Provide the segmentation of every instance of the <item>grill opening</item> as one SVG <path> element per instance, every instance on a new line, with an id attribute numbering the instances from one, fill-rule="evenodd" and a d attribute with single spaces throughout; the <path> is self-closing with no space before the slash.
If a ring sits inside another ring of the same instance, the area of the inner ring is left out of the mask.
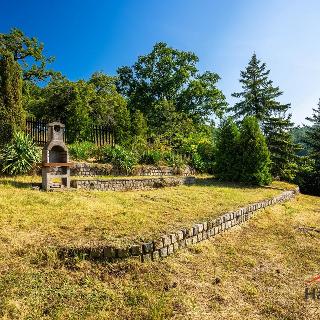
<path id="1" fill-rule="evenodd" d="M 66 163 L 67 161 L 67 152 L 60 146 L 55 146 L 50 150 L 49 151 L 49 163 Z"/>

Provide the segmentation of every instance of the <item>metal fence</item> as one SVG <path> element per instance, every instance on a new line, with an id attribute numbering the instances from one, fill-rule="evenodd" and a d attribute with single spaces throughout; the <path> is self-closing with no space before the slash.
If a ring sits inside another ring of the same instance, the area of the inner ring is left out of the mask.
<path id="1" fill-rule="evenodd" d="M 114 133 L 110 128 L 106 126 L 92 125 L 89 129 L 88 139 L 86 140 L 90 141 L 98 146 L 109 145 L 114 145 Z M 42 120 L 32 119 L 26 119 L 26 133 L 31 136 L 34 142 L 39 145 L 44 145 L 47 141 L 47 122 Z M 77 128 L 69 128 L 66 126 L 64 133 L 64 141 L 69 144 L 70 140 L 68 138 L 68 132 L 72 132 L 73 136 L 77 132 Z"/>

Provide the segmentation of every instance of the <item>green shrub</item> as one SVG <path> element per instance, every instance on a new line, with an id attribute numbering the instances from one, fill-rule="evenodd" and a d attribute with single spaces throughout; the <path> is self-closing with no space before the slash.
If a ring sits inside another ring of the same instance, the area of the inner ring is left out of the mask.
<path id="1" fill-rule="evenodd" d="M 90 142 L 76 142 L 70 145 L 69 146 L 69 153 L 72 159 L 75 160 L 88 160 L 88 159 L 96 157 L 98 149 L 96 145 Z"/>
<path id="2" fill-rule="evenodd" d="M 41 161 L 41 155 L 40 148 L 37 147 L 29 136 L 22 132 L 15 132 L 11 141 L 3 147 L 0 158 L 1 162 L 1 171 L 6 174 L 13 175 L 25 174 L 31 171 L 36 163 Z"/>
<path id="3" fill-rule="evenodd" d="M 102 161 L 106 163 L 110 163 L 117 167 L 119 170 L 124 172 L 128 174 L 132 173 L 134 165 L 137 164 L 137 159 L 133 152 L 129 151 L 124 148 L 120 146 L 110 147 L 112 146 L 106 146 L 101 149 L 101 151 Z"/>
<path id="4" fill-rule="evenodd" d="M 163 155 L 164 160 L 168 166 L 170 166 L 176 168 L 182 168 L 185 166 L 185 162 L 183 158 L 180 154 L 175 153 L 171 151 L 165 151 Z"/>
<path id="5" fill-rule="evenodd" d="M 299 187 L 301 192 L 307 194 L 318 196 L 320 196 L 320 171 L 317 171 L 315 165 L 315 161 L 309 157 L 308 156 L 304 156 L 299 159 L 299 170 L 294 180 L 294 181 Z"/>
<path id="6" fill-rule="evenodd" d="M 197 172 L 202 173 L 206 172 L 207 170 L 207 163 L 204 161 L 199 153 L 194 153 L 191 158 L 190 164 Z"/>
<path id="7" fill-rule="evenodd" d="M 140 163 L 144 164 L 153 165 L 159 165 L 163 158 L 162 152 L 157 150 L 146 150 L 142 155 L 140 159 Z"/>

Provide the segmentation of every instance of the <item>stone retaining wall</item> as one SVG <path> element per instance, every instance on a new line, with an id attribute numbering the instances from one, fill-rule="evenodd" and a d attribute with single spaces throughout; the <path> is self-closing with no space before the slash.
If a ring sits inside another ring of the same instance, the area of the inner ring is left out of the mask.
<path id="1" fill-rule="evenodd" d="M 71 187 L 79 189 L 91 190 L 110 191 L 116 191 L 139 190 L 144 190 L 160 188 L 165 187 L 183 185 L 187 185 L 191 184 L 195 182 L 195 177 L 168 177 L 164 178 L 155 178 L 133 179 L 115 179 L 93 180 L 71 180 Z"/>
<path id="2" fill-rule="evenodd" d="M 254 203 L 231 212 L 227 212 L 219 217 L 198 223 L 188 228 L 184 228 L 174 233 L 168 234 L 149 242 L 138 244 L 134 244 L 125 248 L 119 248 L 108 246 L 98 246 L 90 247 L 61 249 L 59 253 L 62 258 L 80 255 L 92 260 L 113 261 L 119 259 L 134 257 L 142 261 L 156 260 L 167 257 L 178 250 L 192 245 L 224 232 L 235 226 L 239 225 L 250 219 L 257 210 L 292 199 L 299 191 L 298 187 L 296 190 L 284 191 L 279 195 L 269 199 Z"/>
<path id="3" fill-rule="evenodd" d="M 71 176 L 95 176 L 118 175 L 126 175 L 126 173 L 120 171 L 114 167 L 110 164 L 82 163 L 75 163 L 71 168 Z M 141 165 L 136 165 L 133 170 L 132 175 L 141 176 L 167 176 L 178 175 L 187 176 L 195 174 L 195 170 L 188 166 L 183 169 L 174 168 L 174 167 L 159 166 Z"/>

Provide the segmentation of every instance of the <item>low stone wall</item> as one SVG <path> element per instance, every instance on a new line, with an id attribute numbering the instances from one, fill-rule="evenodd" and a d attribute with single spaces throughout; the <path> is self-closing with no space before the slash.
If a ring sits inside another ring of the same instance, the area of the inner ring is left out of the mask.
<path id="1" fill-rule="evenodd" d="M 125 175 L 125 172 L 121 172 L 110 164 L 81 163 L 75 163 L 71 168 L 71 176 L 95 176 L 118 175 Z M 187 176 L 195 174 L 195 170 L 188 166 L 183 169 L 174 168 L 172 167 L 160 166 L 138 165 L 134 167 L 132 175 L 141 176 L 167 176 L 178 175 Z"/>
<path id="2" fill-rule="evenodd" d="M 134 244 L 125 248 L 119 248 L 108 246 L 96 246 L 90 247 L 61 249 L 59 253 L 61 258 L 72 257 L 79 255 L 92 260 L 113 261 L 119 259 L 134 257 L 142 261 L 157 260 L 171 255 L 178 250 L 192 245 L 224 232 L 235 226 L 239 225 L 250 219 L 257 210 L 292 199 L 299 191 L 298 187 L 296 190 L 284 191 L 279 195 L 241 208 L 234 211 L 225 213 L 219 217 L 198 223 L 188 228 L 184 228 L 174 233 L 165 235 L 160 238 L 146 243 Z"/>
<path id="3" fill-rule="evenodd" d="M 195 177 L 168 177 L 164 178 L 155 178 L 133 179 L 115 179 L 93 180 L 71 180 L 71 187 L 79 189 L 91 190 L 110 191 L 118 191 L 139 190 L 143 190 L 160 188 L 165 187 L 183 185 L 187 185 L 191 184 L 195 182 Z"/>

